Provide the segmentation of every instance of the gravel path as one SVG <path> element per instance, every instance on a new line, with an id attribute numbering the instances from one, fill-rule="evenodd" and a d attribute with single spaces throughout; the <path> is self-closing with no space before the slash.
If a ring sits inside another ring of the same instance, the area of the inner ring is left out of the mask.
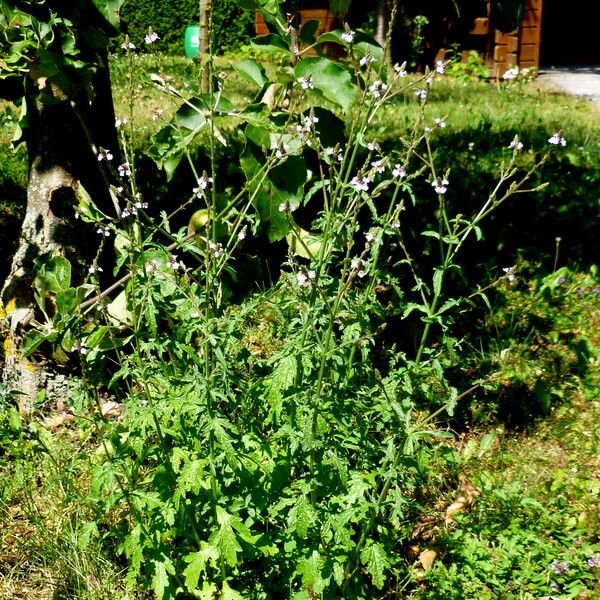
<path id="1" fill-rule="evenodd" d="M 573 95 L 583 97 L 595 103 L 600 104 L 600 66 L 580 66 L 578 67 L 563 67 L 540 69 L 539 74 L 538 81 L 545 83 L 552 87 L 557 88 Z"/>

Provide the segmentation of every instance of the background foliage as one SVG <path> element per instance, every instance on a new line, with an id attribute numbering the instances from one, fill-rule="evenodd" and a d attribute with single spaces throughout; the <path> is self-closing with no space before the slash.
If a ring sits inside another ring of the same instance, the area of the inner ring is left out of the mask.
<path id="1" fill-rule="evenodd" d="M 150 26 L 161 38 L 156 45 L 159 50 L 175 54 L 183 54 L 183 39 L 185 27 L 198 24 L 199 0 L 174 0 L 167 2 L 158 2 L 154 0 L 126 0 L 121 11 L 123 25 L 122 29 L 136 45 L 140 45 Z M 213 3 L 213 50 L 218 53 L 239 48 L 241 45 L 248 44 L 254 32 L 254 11 L 242 9 L 236 0 L 220 0 Z"/>

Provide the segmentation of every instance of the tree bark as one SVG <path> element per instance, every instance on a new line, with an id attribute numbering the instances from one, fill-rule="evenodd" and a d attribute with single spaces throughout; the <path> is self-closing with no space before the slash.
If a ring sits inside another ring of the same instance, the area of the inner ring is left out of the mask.
<path id="1" fill-rule="evenodd" d="M 102 62 L 93 81 L 95 100 L 90 104 L 83 92 L 80 98 L 63 98 L 57 90 L 55 103 L 43 102 L 40 90 L 32 88 L 26 98 L 28 109 L 28 126 L 25 132 L 29 166 L 26 212 L 22 226 L 18 248 L 13 258 L 10 272 L 0 292 L 0 312 L 5 363 L 1 377 L 7 389 L 18 394 L 20 411 L 28 415 L 39 392 L 44 389 L 47 400 L 69 398 L 69 371 L 47 358 L 35 355 L 22 357 L 22 338 L 33 319 L 43 322 L 44 318 L 33 299 L 34 260 L 47 253 L 64 255 L 71 263 L 74 285 L 82 281 L 97 247 L 97 236 L 91 227 L 75 219 L 78 188 L 82 185 L 103 212 L 114 215 L 113 202 L 108 184 L 109 175 L 97 158 L 97 147 L 109 148 L 118 160 L 118 147 L 107 62 Z M 54 92 L 45 88 L 45 94 Z"/>
<path id="2" fill-rule="evenodd" d="M 199 56 L 202 64 L 200 85 L 202 93 L 208 93 L 211 89 L 211 68 L 212 64 L 210 58 L 211 52 L 210 41 L 212 29 L 212 0 L 200 0 L 199 5 Z"/>

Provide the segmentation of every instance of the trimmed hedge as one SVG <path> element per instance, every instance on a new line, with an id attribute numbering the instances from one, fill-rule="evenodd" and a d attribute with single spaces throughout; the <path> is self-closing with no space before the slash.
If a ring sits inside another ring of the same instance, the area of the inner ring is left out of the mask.
<path id="1" fill-rule="evenodd" d="M 121 10 L 122 28 L 123 34 L 117 44 L 121 43 L 125 33 L 137 47 L 143 46 L 143 39 L 150 26 L 161 37 L 156 46 L 158 50 L 175 54 L 184 54 L 183 40 L 185 28 L 189 25 L 198 24 L 199 0 L 126 0 Z M 249 42 L 254 33 L 254 12 L 241 9 L 237 0 L 213 0 L 213 50 L 217 53 L 236 49 Z"/>

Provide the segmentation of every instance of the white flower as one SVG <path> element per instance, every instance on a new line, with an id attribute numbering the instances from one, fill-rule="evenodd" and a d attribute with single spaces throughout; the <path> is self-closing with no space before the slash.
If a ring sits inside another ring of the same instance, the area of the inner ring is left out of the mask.
<path id="1" fill-rule="evenodd" d="M 365 54 L 360 60 L 359 62 L 361 66 L 366 66 L 373 62 L 374 62 L 375 59 L 369 54 Z"/>
<path id="2" fill-rule="evenodd" d="M 386 84 L 379 80 L 377 80 L 370 86 L 369 90 L 374 97 L 376 98 L 380 98 L 383 91 L 384 93 L 388 88 L 387 84 Z"/>
<path id="3" fill-rule="evenodd" d="M 106 237 L 109 237 L 111 232 L 109 227 L 107 226 L 101 226 L 97 229 L 97 233 Z"/>
<path id="4" fill-rule="evenodd" d="M 148 32 L 145 36 L 144 38 L 144 42 L 148 45 L 150 45 L 154 43 L 161 38 L 150 28 Z"/>
<path id="5" fill-rule="evenodd" d="M 355 190 L 357 192 L 365 191 L 364 192 L 368 191 L 370 180 L 370 178 L 366 176 L 362 178 L 356 176 L 351 180 L 350 184 Z"/>
<path id="6" fill-rule="evenodd" d="M 133 43 L 128 40 L 122 44 L 121 47 L 123 49 L 127 51 L 136 49 L 136 47 Z"/>
<path id="7" fill-rule="evenodd" d="M 431 184 L 434 188 L 436 193 L 441 194 L 441 195 L 445 194 L 447 190 L 448 181 L 445 177 L 441 179 L 439 179 L 439 178 L 433 181 Z"/>
<path id="8" fill-rule="evenodd" d="M 516 267 L 514 266 L 510 266 L 512 267 L 507 267 L 502 269 L 506 274 L 507 277 L 510 282 L 514 281 L 516 277 L 514 271 Z"/>
<path id="9" fill-rule="evenodd" d="M 307 76 L 309 77 L 303 78 L 305 77 L 298 78 L 298 82 L 304 90 L 310 89 L 314 89 L 314 81 L 312 75 Z"/>
<path id="10" fill-rule="evenodd" d="M 435 70 L 438 74 L 443 75 L 445 72 L 445 66 L 443 61 L 439 60 L 437 62 L 436 60 L 436 65 Z"/>
<path id="11" fill-rule="evenodd" d="M 130 177 L 131 175 L 131 168 L 128 162 L 127 162 L 118 166 L 118 172 L 120 177 Z"/>
<path id="12" fill-rule="evenodd" d="M 288 202 L 284 202 L 280 203 L 278 208 L 279 212 L 284 212 L 288 211 L 290 207 Z"/>
<path id="13" fill-rule="evenodd" d="M 238 232 L 237 237 L 237 238 L 240 242 L 241 241 L 246 238 L 247 232 L 247 226 L 245 226 Z"/>
<path id="14" fill-rule="evenodd" d="M 178 270 L 182 265 L 181 261 L 177 261 L 177 256 L 175 255 L 171 255 L 173 256 L 170 256 L 167 262 L 167 266 L 168 266 L 174 270 Z"/>
<path id="15" fill-rule="evenodd" d="M 152 274 L 156 272 L 158 270 L 159 266 L 158 261 L 155 259 L 151 259 L 146 265 L 145 269 L 147 274 Z"/>
<path id="16" fill-rule="evenodd" d="M 407 72 L 403 66 L 397 64 L 395 65 L 394 66 L 394 70 L 396 74 L 399 78 L 403 78 L 407 76 Z"/>
<path id="17" fill-rule="evenodd" d="M 548 142 L 553 145 L 567 146 L 566 145 L 566 139 L 563 137 L 558 133 L 554 133 L 549 139 Z"/>
<path id="18" fill-rule="evenodd" d="M 400 164 L 396 164 L 393 170 L 392 171 L 392 175 L 395 179 L 402 178 L 406 176 L 406 171 Z"/>
<path id="19" fill-rule="evenodd" d="M 334 158 L 339 161 L 341 162 L 343 159 L 343 153 L 341 149 L 342 148 L 336 148 L 330 147 L 325 150 L 327 156 Z"/>
<path id="20" fill-rule="evenodd" d="M 315 271 L 311 270 L 307 270 L 302 268 L 296 275 L 298 283 L 301 287 L 305 287 L 314 279 L 316 275 Z"/>
<path id="21" fill-rule="evenodd" d="M 223 253 L 223 249 L 222 244 L 209 241 L 208 244 L 209 249 L 212 251 L 213 255 L 215 258 L 219 258 Z"/>
<path id="22" fill-rule="evenodd" d="M 432 84 L 434 77 L 433 79 L 433 75 L 430 75 L 426 77 L 425 82 L 428 86 Z"/>
<path id="23" fill-rule="evenodd" d="M 523 148 L 523 143 L 519 140 L 518 136 L 515 136 L 515 137 L 511 142 L 508 147 L 509 149 L 513 149 L 517 151 L 521 151 Z"/>
<path id="24" fill-rule="evenodd" d="M 370 142 L 367 144 L 367 148 L 371 151 L 377 151 L 379 148 L 376 142 Z"/>
<path id="25" fill-rule="evenodd" d="M 445 128 L 446 126 L 446 122 L 442 119 L 438 117 L 439 118 L 435 118 L 435 123 L 441 128 Z"/>
<path id="26" fill-rule="evenodd" d="M 505 80 L 513 80 L 517 78 L 519 74 L 519 68 L 517 67 L 514 67 L 510 68 L 504 73 L 503 78 Z"/>
<path id="27" fill-rule="evenodd" d="M 351 270 L 356 271 L 357 277 L 361 278 L 365 277 L 366 273 L 364 269 L 364 262 L 362 259 L 358 258 L 354 258 L 351 262 Z"/>
<path id="28" fill-rule="evenodd" d="M 127 125 L 129 122 L 127 118 L 117 118 L 115 122 L 115 127 L 118 128 Z"/>
<path id="29" fill-rule="evenodd" d="M 102 148 L 100 148 L 98 154 L 97 159 L 100 163 L 103 160 L 110 161 L 114 158 L 110 150 Z"/>
<path id="30" fill-rule="evenodd" d="M 152 116 L 152 120 L 155 121 L 161 117 L 163 113 L 163 109 L 159 108 L 154 108 L 152 109 L 151 110 Z"/>
<path id="31" fill-rule="evenodd" d="M 367 243 L 371 243 L 377 239 L 377 233 L 378 233 L 377 229 L 373 229 L 366 233 L 365 236 Z"/>
<path id="32" fill-rule="evenodd" d="M 395 221 L 391 223 L 390 226 L 393 229 L 399 229 L 400 227 L 400 223 L 399 221 Z"/>
<path id="33" fill-rule="evenodd" d="M 204 174 L 197 180 L 198 186 L 193 188 L 192 192 L 199 198 L 203 198 L 205 191 L 209 186 L 209 185 L 213 183 L 213 178 L 208 176 Z"/>
<path id="34" fill-rule="evenodd" d="M 72 348 L 72 352 L 77 352 L 82 355 L 85 355 L 87 352 L 87 350 L 83 344 L 78 344 L 80 345 L 74 346 Z"/>
<path id="35" fill-rule="evenodd" d="M 148 203 L 140 200 L 139 200 L 134 203 L 134 207 L 137 209 L 147 209 L 148 207 Z M 136 212 L 133 214 L 137 214 L 137 210 Z"/>
<path id="36" fill-rule="evenodd" d="M 350 44 L 352 43 L 354 39 L 355 33 L 352 29 L 341 34 L 342 39 L 346 42 Z"/>
<path id="37" fill-rule="evenodd" d="M 418 90 L 414 92 L 414 94 L 417 98 L 421 100 L 425 100 L 427 97 L 427 90 L 423 89 L 422 90 Z"/>
<path id="38" fill-rule="evenodd" d="M 133 214 L 137 214 L 137 211 L 133 212 L 130 210 L 126 208 L 121 213 L 121 218 L 126 218 L 132 215 Z"/>
<path id="39" fill-rule="evenodd" d="M 100 266 L 93 264 L 88 268 L 89 273 L 92 274 L 100 272 L 103 272 L 103 270 Z"/>
<path id="40" fill-rule="evenodd" d="M 371 164 L 376 173 L 383 173 L 385 170 L 385 166 L 383 160 L 379 159 L 380 160 L 373 161 Z"/>

